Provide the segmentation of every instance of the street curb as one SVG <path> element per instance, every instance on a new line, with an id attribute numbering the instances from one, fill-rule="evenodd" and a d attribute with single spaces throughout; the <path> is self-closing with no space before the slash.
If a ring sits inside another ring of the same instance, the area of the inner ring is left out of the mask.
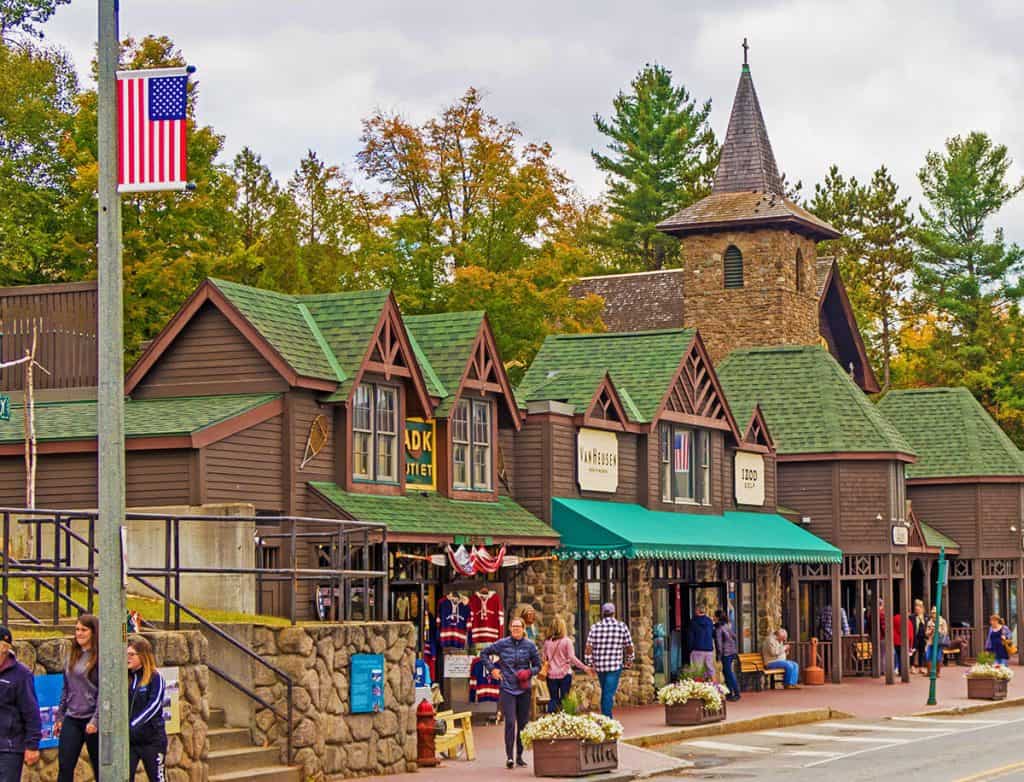
<path id="1" fill-rule="evenodd" d="M 955 716 L 989 711 L 1009 707 L 1024 706 L 1024 696 L 1015 698 L 1008 698 L 1004 700 L 981 703 L 965 706 L 958 706 L 913 713 L 909 716 L 919 717 L 940 716 Z"/>
<path id="2" fill-rule="evenodd" d="M 631 737 L 622 741 L 634 746 L 646 748 L 703 737 L 790 727 L 833 719 L 848 719 L 853 715 L 826 707 L 822 708 L 772 714 L 753 718 L 733 721 L 726 721 L 699 726 L 685 727 L 647 735 Z"/>

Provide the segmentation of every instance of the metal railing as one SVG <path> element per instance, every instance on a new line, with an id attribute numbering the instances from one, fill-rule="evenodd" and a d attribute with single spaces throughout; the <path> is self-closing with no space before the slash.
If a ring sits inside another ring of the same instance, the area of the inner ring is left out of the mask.
<path id="1" fill-rule="evenodd" d="M 349 619 L 353 590 L 361 588 L 364 601 L 365 618 L 384 619 L 388 598 L 386 525 L 376 523 L 296 517 L 264 517 L 127 513 L 125 521 L 146 527 L 162 525 L 163 566 L 134 567 L 127 556 L 127 576 L 163 601 L 163 626 L 180 629 L 182 614 L 285 683 L 286 707 L 283 711 L 209 660 L 206 666 L 223 681 L 286 723 L 286 756 L 289 764 L 293 757 L 294 682 L 289 675 L 182 601 L 182 578 L 196 576 L 254 576 L 258 601 L 265 583 L 286 582 L 290 596 L 288 617 L 295 625 L 299 584 L 331 584 L 330 619 Z M 72 610 L 93 612 L 97 590 L 96 512 L 0 508 L 3 538 L 0 553 L 0 585 L 4 599 L 0 608 L 0 619 L 7 625 L 11 609 L 35 625 L 43 622 L 9 596 L 11 579 L 28 579 L 38 602 L 45 589 L 52 599 L 54 625 L 60 622 L 61 609 L 69 617 Z M 227 524 L 287 528 L 287 532 L 256 533 L 254 541 L 257 559 L 254 567 L 198 567 L 182 565 L 182 524 Z M 288 543 L 289 567 L 260 567 L 260 551 L 271 539 Z M 12 524 L 22 525 L 31 530 L 34 551 L 32 557 L 12 557 Z M 327 562 L 320 568 L 300 568 L 300 546 L 306 544 L 308 553 L 328 552 Z M 74 597 L 74 584 L 86 590 L 85 605 Z M 368 567 L 379 560 L 380 568 Z"/>

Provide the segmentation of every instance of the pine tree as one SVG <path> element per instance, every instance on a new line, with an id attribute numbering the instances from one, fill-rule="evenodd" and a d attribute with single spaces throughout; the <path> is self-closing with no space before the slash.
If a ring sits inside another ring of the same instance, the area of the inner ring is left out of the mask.
<path id="1" fill-rule="evenodd" d="M 709 193 L 719 155 L 719 147 L 708 121 L 711 108 L 710 99 L 698 106 L 684 87 L 673 85 L 671 71 L 659 65 L 646 65 L 632 81 L 629 92 L 620 92 L 613 102 L 614 113 L 609 120 L 595 114 L 594 121 L 597 129 L 608 138 L 608 155 L 592 151 L 593 162 L 607 175 L 608 194 L 607 198 L 611 221 L 601 239 L 621 256 L 621 270 L 658 269 L 674 260 L 679 243 L 655 229 L 657 223 Z"/>

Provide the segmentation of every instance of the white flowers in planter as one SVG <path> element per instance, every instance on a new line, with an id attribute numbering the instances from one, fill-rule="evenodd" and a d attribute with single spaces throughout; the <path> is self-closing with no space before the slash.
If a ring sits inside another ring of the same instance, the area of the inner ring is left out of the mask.
<path id="1" fill-rule="evenodd" d="M 529 748 L 534 741 L 562 739 L 575 739 L 589 743 L 600 743 L 618 740 L 622 735 L 623 727 L 620 722 L 598 714 L 572 715 L 562 712 L 548 714 L 528 723 L 521 731 L 520 736 L 525 747 Z"/>
<path id="2" fill-rule="evenodd" d="M 706 708 L 711 711 L 721 711 L 724 697 L 728 694 L 728 690 L 723 686 L 713 682 L 708 682 L 691 679 L 685 679 L 663 687 L 657 693 L 658 702 L 668 706 L 677 705 L 682 705 L 693 699 L 701 700 Z"/>
<path id="3" fill-rule="evenodd" d="M 967 678 L 987 678 L 1004 680 L 1008 681 L 1012 679 L 1014 675 L 1013 670 L 1007 666 L 997 664 L 983 663 L 976 663 L 969 668 L 965 675 Z"/>

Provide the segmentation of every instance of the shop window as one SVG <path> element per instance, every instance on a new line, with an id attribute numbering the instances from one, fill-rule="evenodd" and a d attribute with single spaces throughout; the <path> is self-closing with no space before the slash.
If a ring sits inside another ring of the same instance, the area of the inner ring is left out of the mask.
<path id="1" fill-rule="evenodd" d="M 800 249 L 797 248 L 795 260 L 795 273 L 796 289 L 798 292 L 802 292 L 805 286 L 804 275 L 804 263 L 802 253 Z"/>
<path id="2" fill-rule="evenodd" d="M 906 499 L 905 468 L 903 463 L 891 463 L 889 471 L 890 475 L 890 518 L 892 522 L 903 522 L 906 518 Z"/>
<path id="3" fill-rule="evenodd" d="M 477 400 L 461 399 L 453 410 L 451 427 L 452 435 L 453 488 L 487 491 L 492 487 L 491 473 L 492 467 L 491 404 L 485 400 Z"/>
<path id="4" fill-rule="evenodd" d="M 726 250 L 724 256 L 724 288 L 740 288 L 744 287 L 744 278 L 743 259 L 740 250 L 734 245 L 730 245 Z"/>
<path id="5" fill-rule="evenodd" d="M 398 391 L 395 387 L 368 383 L 358 385 L 356 390 L 352 412 L 353 444 L 352 462 L 354 479 L 367 481 L 398 482 Z"/>
<path id="6" fill-rule="evenodd" d="M 577 643 L 581 652 L 590 627 L 601 620 L 601 605 L 610 602 L 616 606 L 616 618 L 628 624 L 628 608 L 626 598 L 628 591 L 628 560 L 582 560 L 577 563 L 577 579 L 579 590 L 579 601 L 577 619 Z"/>
<path id="7" fill-rule="evenodd" d="M 661 498 L 665 502 L 710 504 L 710 433 L 706 430 L 696 430 L 677 425 L 662 424 L 660 428 L 660 474 Z"/>

